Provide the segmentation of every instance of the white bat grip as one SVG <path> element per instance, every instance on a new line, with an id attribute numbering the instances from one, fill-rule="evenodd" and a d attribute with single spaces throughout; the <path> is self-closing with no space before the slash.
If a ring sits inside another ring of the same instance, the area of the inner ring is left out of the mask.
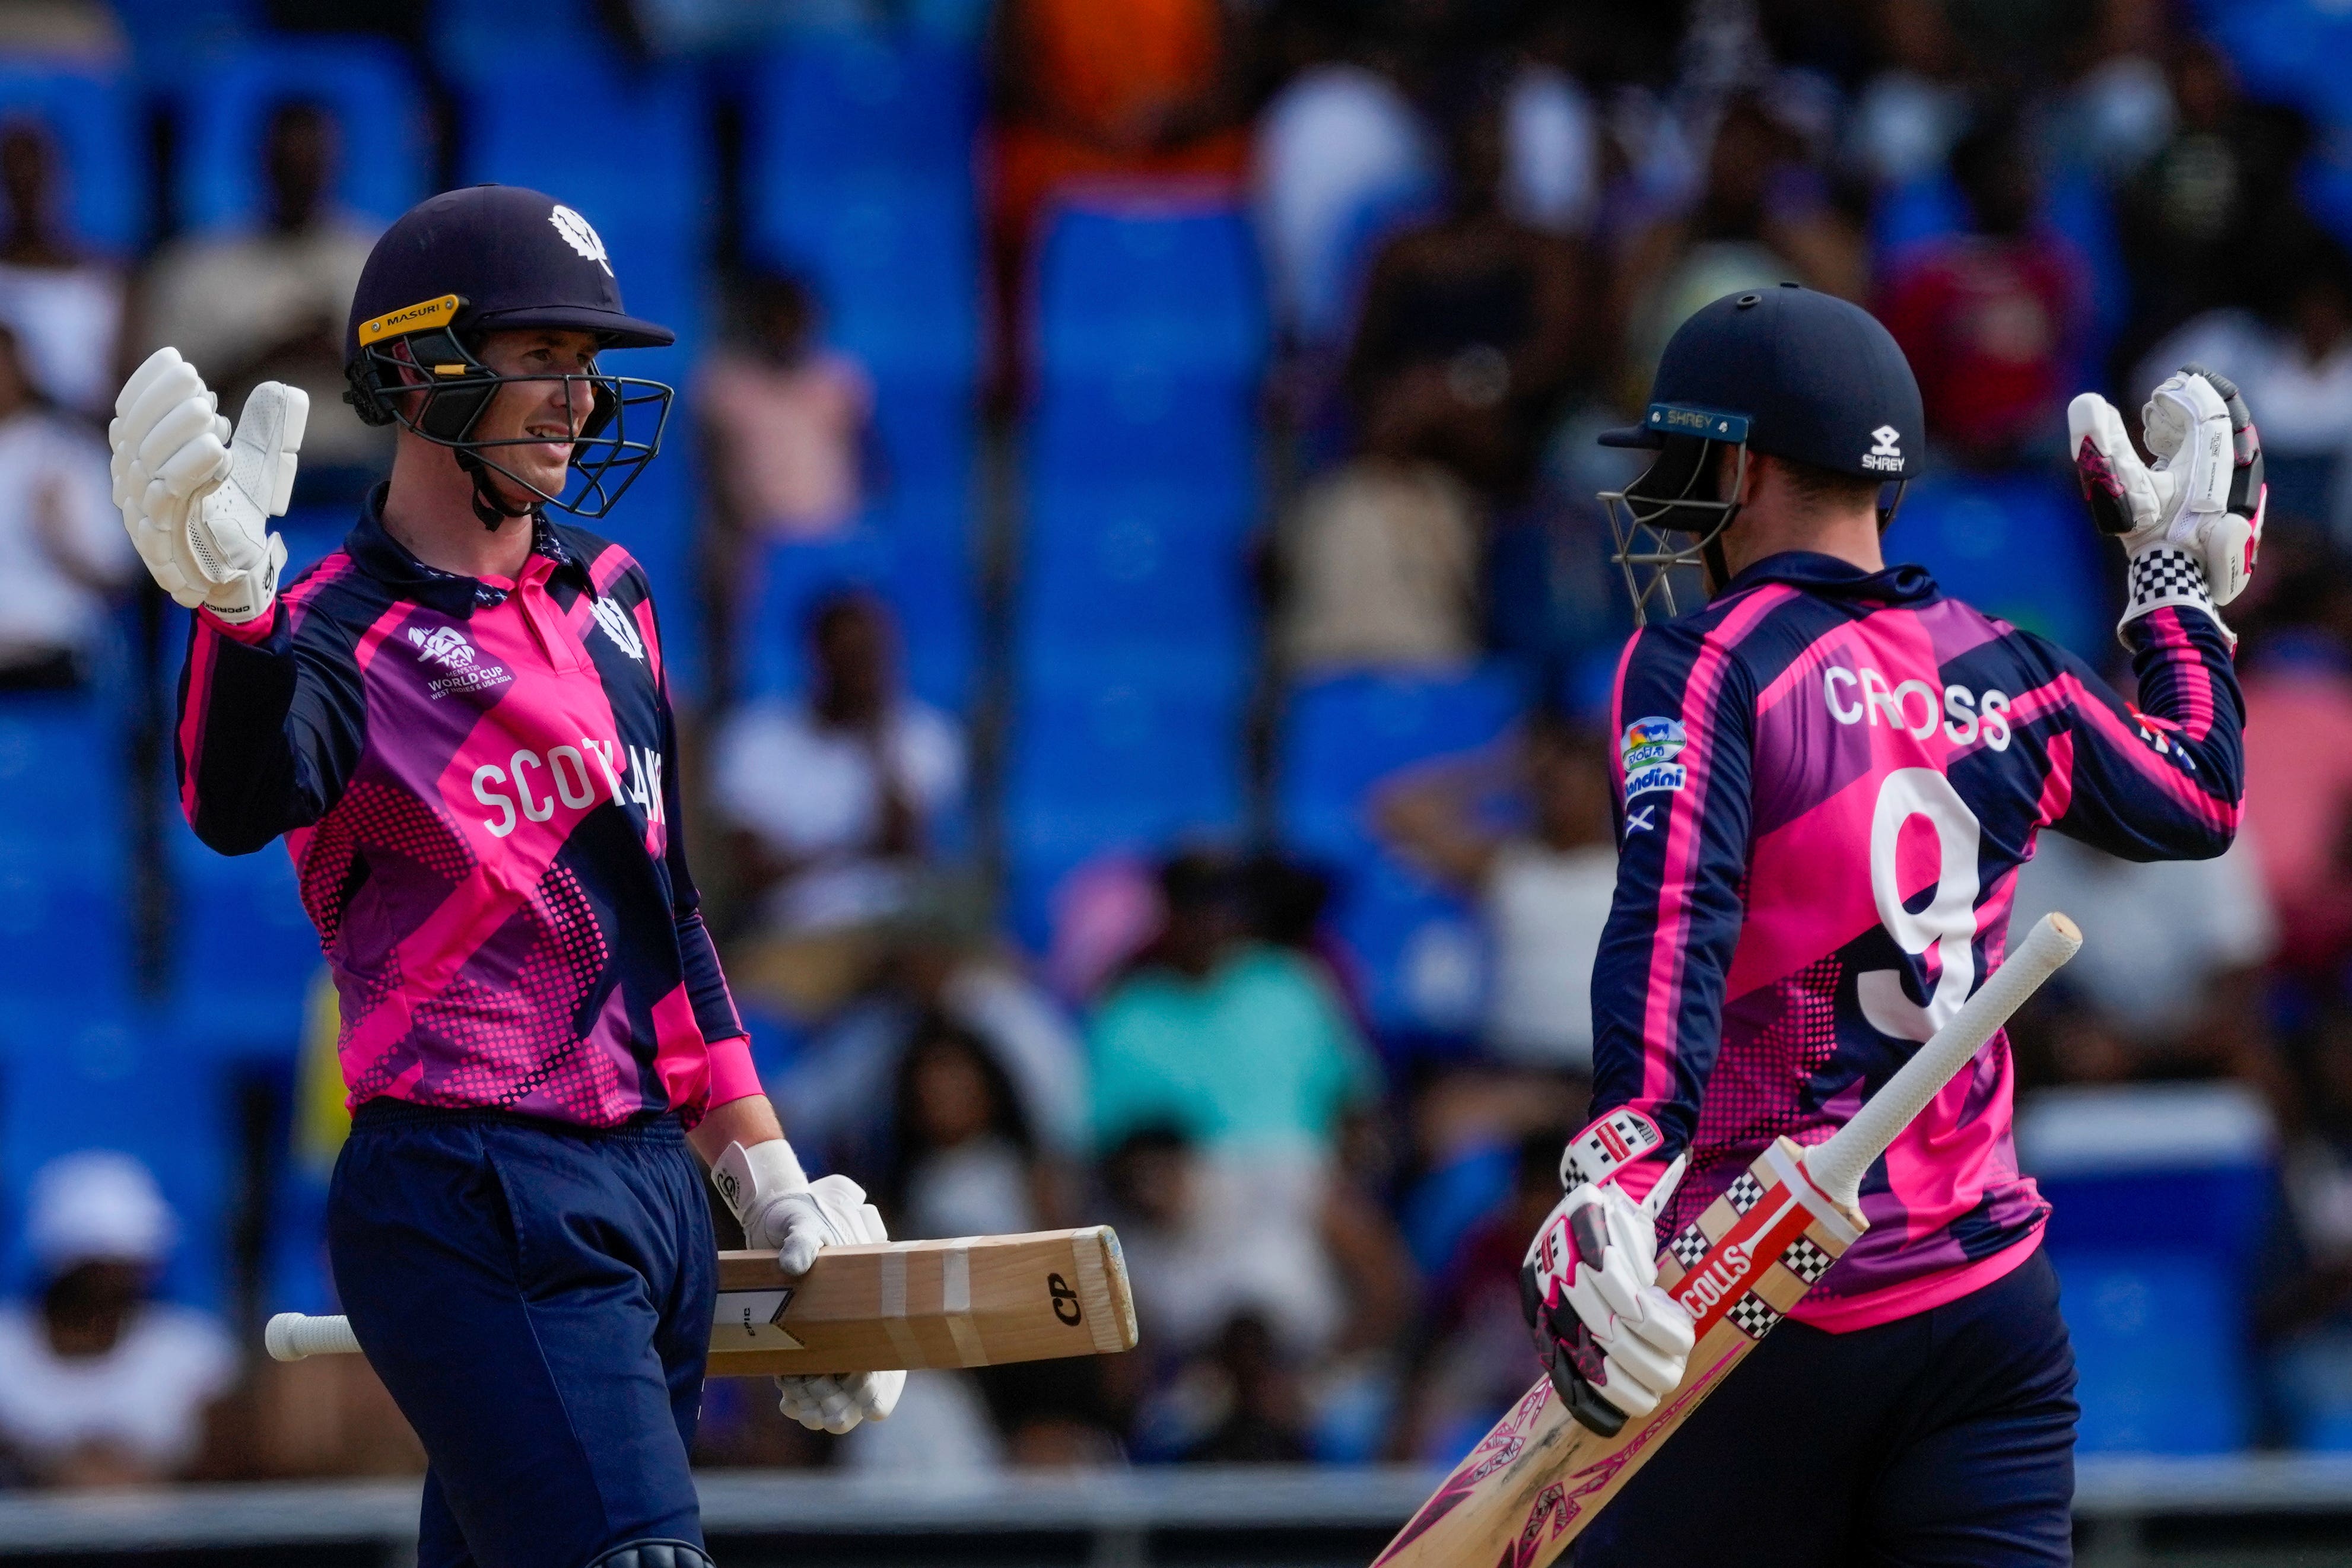
<path id="1" fill-rule="evenodd" d="M 312 1316 L 296 1312 L 283 1312 L 271 1317 L 265 1329 L 265 1349 L 273 1359 L 283 1362 L 298 1361 L 310 1355 L 324 1354 L 359 1354 L 360 1347 L 346 1316 Z"/>
<path id="2" fill-rule="evenodd" d="M 1860 1179 L 1909 1123 L 1975 1055 L 2038 987 L 2079 951 L 2083 938 L 2079 930 L 2064 914 L 2045 915 L 1974 995 L 1829 1139 L 1811 1150 L 1804 1159 L 1807 1174 L 1824 1195 L 1851 1208 L 1857 1205 Z"/>

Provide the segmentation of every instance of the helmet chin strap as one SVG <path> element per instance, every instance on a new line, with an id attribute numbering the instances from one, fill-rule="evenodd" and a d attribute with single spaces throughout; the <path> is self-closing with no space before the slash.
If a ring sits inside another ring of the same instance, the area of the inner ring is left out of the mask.
<path id="1" fill-rule="evenodd" d="M 474 452 L 459 448 L 453 454 L 459 466 L 467 473 L 471 480 L 471 505 L 474 514 L 486 530 L 496 533 L 507 520 L 533 515 L 539 508 L 537 499 L 520 505 L 511 502 L 498 490 L 490 476 L 489 469 Z"/>

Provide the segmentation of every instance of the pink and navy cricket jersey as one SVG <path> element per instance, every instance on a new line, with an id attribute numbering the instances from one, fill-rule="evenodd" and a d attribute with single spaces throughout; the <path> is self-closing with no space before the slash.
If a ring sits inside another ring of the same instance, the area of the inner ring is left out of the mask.
<path id="1" fill-rule="evenodd" d="M 698 907 L 677 828 L 677 739 L 647 579 L 626 551 L 581 530 L 535 519 L 534 548 L 519 580 L 475 580 L 426 568 L 383 529 L 381 486 L 343 546 L 287 587 L 267 623 L 231 629 L 199 612 L 182 686 L 176 750 L 183 810 L 201 840 L 224 853 L 253 852 L 283 834 L 340 993 L 341 1066 L 352 1106 L 381 1096 L 434 1106 L 495 1109 L 603 1128 L 673 1109 L 696 1121 L 707 1106 L 758 1090 L 745 1040 Z"/>
<path id="2" fill-rule="evenodd" d="M 1702 611 L 1640 632 L 1622 658 L 1614 699 L 1621 873 L 1593 978 L 1597 1117 L 1624 1106 L 1650 1116 L 1664 1144 L 1622 1177 L 1639 1197 L 1678 1150 L 1692 1161 L 1659 1234 L 1682 1228 L 1780 1134 L 1816 1144 L 1843 1122 L 2001 961 L 2016 873 L 2047 827 L 2131 860 L 2211 857 L 2228 847 L 2241 817 L 2242 706 L 2225 634 L 2208 612 L 2170 603 L 2127 622 L 2141 706 L 2129 709 L 2073 653 L 1941 595 L 1926 570 L 1906 565 L 1870 574 L 1826 556 L 1790 552 L 1756 563 Z M 2011 1137 L 2012 1067 L 2005 1036 L 1997 1035 L 1873 1167 L 1862 1187 L 1869 1229 L 1794 1314 L 1832 1331 L 1868 1326 L 1954 1300 L 2026 1260 L 2048 1207 L 2017 1166 Z"/>

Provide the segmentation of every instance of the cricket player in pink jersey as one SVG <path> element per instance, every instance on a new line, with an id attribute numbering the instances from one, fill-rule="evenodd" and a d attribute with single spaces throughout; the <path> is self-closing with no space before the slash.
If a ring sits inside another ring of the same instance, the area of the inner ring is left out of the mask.
<path id="1" fill-rule="evenodd" d="M 1608 504 L 1641 619 L 1616 676 L 1618 887 L 1594 973 L 1595 1119 L 1563 1155 L 1564 1197 L 1528 1251 L 1524 1301 L 1546 1367 L 1570 1406 L 1601 1428 L 1649 1410 L 1680 1381 L 1692 1341 L 1691 1315 L 1655 1283 L 1658 1250 L 1699 1246 L 1692 1221 L 1777 1136 L 1820 1143 L 1878 1088 L 2002 960 L 2014 875 L 2047 828 L 2135 860 L 2211 857 L 2230 844 L 2240 819 L 2242 702 L 2220 613 L 2251 572 L 2263 502 L 2258 438 L 2233 386 L 2192 366 L 2158 387 L 2146 409 L 2147 465 L 2105 401 L 2086 394 L 2069 412 L 2077 465 L 2095 525 L 2122 540 L 2128 579 L 2120 636 L 2134 658 L 2139 706 L 2127 706 L 2074 654 L 1942 595 L 1923 569 L 1887 564 L 1880 548 L 1921 438 L 1921 401 L 1911 370 L 1887 331 L 1858 307 L 1787 284 L 1718 299 L 1681 327 L 1664 355 L 1643 424 L 1602 439 L 1658 453 L 1647 473 Z M 1586 1564 L 2051 1564 L 2070 1562 L 2075 1379 L 2053 1274 L 2039 1246 L 2048 1207 L 2015 1164 L 2009 1048 L 2000 1034 L 1895 1142 L 1862 1185 L 1868 1232 L 1672 1439 L 1577 1542 Z"/>
<path id="2" fill-rule="evenodd" d="M 395 463 L 340 549 L 278 591 L 285 549 L 266 520 L 286 510 L 309 407 L 304 392 L 270 382 L 255 389 L 233 434 L 195 368 L 163 348 L 123 388 L 112 429 L 116 500 L 152 575 L 194 617 L 175 746 L 182 806 L 200 838 L 226 854 L 286 841 L 341 996 L 341 1059 L 354 1117 L 329 1197 L 329 1251 L 352 1330 L 426 1448 L 420 1568 L 689 1568 L 708 1564 L 688 1461 L 714 1307 L 717 1259 L 698 1154 L 751 1239 L 798 1274 L 824 1244 L 885 1239 L 879 1217 L 845 1177 L 805 1178 L 761 1088 L 683 855 L 675 726 L 649 582 L 627 550 L 547 514 L 601 517 L 656 450 L 672 389 L 604 371 L 604 351 L 672 342 L 668 329 L 626 314 L 604 243 L 582 214 L 534 191 L 488 184 L 431 197 L 389 228 L 364 267 L 347 329 L 348 399 L 368 423 L 395 427 Z M 779 1379 L 785 1413 L 835 1432 L 890 1413 L 904 1374 Z"/>

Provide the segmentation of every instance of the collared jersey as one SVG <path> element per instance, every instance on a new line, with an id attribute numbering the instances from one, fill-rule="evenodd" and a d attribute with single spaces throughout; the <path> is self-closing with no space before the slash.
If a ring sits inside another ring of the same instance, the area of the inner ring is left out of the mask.
<path id="1" fill-rule="evenodd" d="M 224 853 L 253 852 L 283 835 L 340 993 L 340 1056 L 352 1105 L 382 1096 L 436 1106 L 494 1108 L 599 1127 L 675 1109 L 688 1117 L 757 1083 L 677 832 L 676 735 L 648 582 L 628 552 L 582 530 L 536 521 L 533 550 L 518 580 L 474 580 L 426 568 L 383 528 L 380 486 L 343 546 L 288 586 L 266 624 L 231 629 L 199 612 L 183 679 L 175 750 L 183 810 L 201 840 Z"/>
<path id="2" fill-rule="evenodd" d="M 1692 1165 L 1660 1227 L 1666 1236 L 1688 1222 L 1779 1134 L 1815 1144 L 1843 1124 L 2002 959 L 2015 873 L 2046 827 L 2131 860 L 2211 857 L 2230 844 L 2241 816 L 2242 706 L 2224 632 L 2204 611 L 2165 608 L 2127 623 L 2141 708 L 2130 709 L 2074 653 L 1944 596 L 1916 566 L 1865 573 L 1828 557 L 1793 552 L 1756 563 L 1704 610 L 1639 632 L 1622 659 L 1614 698 L 1620 880 L 1594 973 L 1595 1116 L 1629 1106 L 1652 1117 L 1665 1143 L 1626 1178 L 1638 1196 L 1680 1150 Z M 2048 1207 L 2017 1166 L 2011 1137 L 2012 1067 L 2005 1036 L 1997 1034 L 1868 1172 L 1861 1194 L 1869 1230 L 1801 1304 L 1796 1315 L 1833 1330 L 1865 1326 L 1950 1301 L 2028 1257 Z"/>

